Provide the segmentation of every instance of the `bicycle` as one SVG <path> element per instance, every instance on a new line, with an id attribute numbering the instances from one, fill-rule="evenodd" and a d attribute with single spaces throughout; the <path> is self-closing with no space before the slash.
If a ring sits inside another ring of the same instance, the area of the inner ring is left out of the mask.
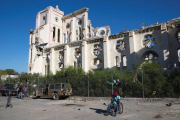
<path id="1" fill-rule="evenodd" d="M 123 112 L 123 105 L 120 101 L 118 104 L 117 102 L 117 113 L 122 114 Z M 115 111 L 114 108 L 111 108 L 111 114 Z"/>

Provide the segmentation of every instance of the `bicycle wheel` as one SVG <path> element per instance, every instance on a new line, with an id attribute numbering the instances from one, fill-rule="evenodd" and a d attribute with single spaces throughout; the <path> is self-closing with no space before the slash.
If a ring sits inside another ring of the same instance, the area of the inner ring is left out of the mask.
<path id="1" fill-rule="evenodd" d="M 119 114 L 122 114 L 123 112 L 123 104 L 121 102 L 118 104 L 118 108 Z"/>

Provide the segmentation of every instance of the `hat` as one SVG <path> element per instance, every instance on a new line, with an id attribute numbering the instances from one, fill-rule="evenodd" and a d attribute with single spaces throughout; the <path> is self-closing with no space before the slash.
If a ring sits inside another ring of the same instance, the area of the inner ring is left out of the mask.
<path id="1" fill-rule="evenodd" d="M 116 96 L 117 96 L 118 92 L 116 90 L 113 95 Z"/>

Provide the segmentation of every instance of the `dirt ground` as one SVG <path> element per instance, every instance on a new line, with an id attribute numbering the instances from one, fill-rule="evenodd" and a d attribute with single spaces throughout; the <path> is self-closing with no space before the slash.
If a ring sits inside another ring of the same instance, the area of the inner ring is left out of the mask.
<path id="1" fill-rule="evenodd" d="M 74 97 L 73 96 L 65 100 L 38 99 L 26 98 L 22 99 L 12 98 L 12 100 L 13 108 L 5 108 L 6 101 L 7 97 L 0 97 L 0 120 L 72 120 L 70 119 L 77 120 L 107 120 L 111 119 L 130 120 L 154 120 L 158 119 L 167 120 L 180 120 L 180 99 L 148 99 L 126 98 L 122 98 L 121 101 L 122 102 L 124 107 L 123 112 L 122 114 L 117 114 L 116 117 L 110 116 L 104 116 L 105 111 L 106 113 L 107 106 L 110 101 L 110 98 L 106 98 L 100 97 L 96 98 Z M 170 102 L 171 102 L 173 106 L 165 106 Z"/>

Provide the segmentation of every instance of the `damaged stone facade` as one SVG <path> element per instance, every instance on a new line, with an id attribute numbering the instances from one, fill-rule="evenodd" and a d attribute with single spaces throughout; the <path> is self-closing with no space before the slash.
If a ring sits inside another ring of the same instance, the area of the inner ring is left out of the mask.
<path id="1" fill-rule="evenodd" d="M 139 30 L 134 30 L 123 32 L 118 33 L 120 34 L 111 35 L 109 26 L 93 28 L 91 22 L 88 18 L 88 8 L 83 8 L 72 13 L 64 16 L 64 12 L 60 10 L 57 5 L 56 8 L 48 7 L 37 14 L 36 21 L 36 27 L 34 30 L 30 30 L 29 46 L 29 56 L 28 73 L 39 73 L 43 75 L 46 75 L 51 72 L 54 74 L 68 66 L 73 66 L 77 68 L 82 67 L 86 73 L 90 70 L 97 70 L 110 69 L 116 67 L 120 70 L 127 69 L 131 69 L 135 65 L 137 61 L 143 62 L 144 61 L 154 61 L 160 63 L 163 68 L 167 68 L 173 66 L 179 67 L 180 55 L 180 18 L 174 19 L 161 24 L 156 23 L 149 26 L 143 27 Z"/>

